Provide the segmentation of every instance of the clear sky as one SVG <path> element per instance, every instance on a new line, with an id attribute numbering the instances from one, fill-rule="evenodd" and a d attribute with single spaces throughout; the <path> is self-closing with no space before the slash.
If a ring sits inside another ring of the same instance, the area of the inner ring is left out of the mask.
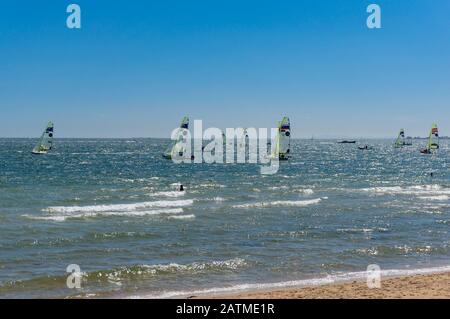
<path id="1" fill-rule="evenodd" d="M 256 1 L 234 0 L 126 0 L 41 0 L 37 1 L 5 0 L 0 2 L 0 137 L 34 137 L 40 135 L 48 120 L 55 121 L 56 137 L 168 137 L 183 115 L 202 120 L 206 126 L 224 127 L 273 127 L 282 115 L 288 115 L 291 119 L 294 137 L 344 137 L 349 136 L 386 137 L 396 135 L 403 126 L 409 135 L 426 135 L 433 121 L 438 122 L 442 135 L 450 135 L 450 1 L 446 0 L 260 0 Z M 82 8 L 82 30 L 71 30 L 66 27 L 66 6 L 77 2 Z M 369 30 L 366 25 L 366 7 L 371 3 L 380 4 L 382 11 L 382 30 Z"/>

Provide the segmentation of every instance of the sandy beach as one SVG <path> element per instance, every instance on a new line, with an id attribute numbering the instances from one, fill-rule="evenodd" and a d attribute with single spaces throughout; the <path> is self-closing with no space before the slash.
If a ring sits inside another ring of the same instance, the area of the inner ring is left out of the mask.
<path id="1" fill-rule="evenodd" d="M 368 289 L 366 282 L 355 282 L 300 288 L 289 288 L 269 291 L 251 292 L 217 296 L 215 298 L 234 299 L 399 299 L 414 298 L 419 299 L 423 298 L 432 299 L 443 299 L 450 298 L 450 273 L 439 273 L 441 274 L 418 275 L 394 278 L 386 278 L 382 280 L 380 289 Z"/>

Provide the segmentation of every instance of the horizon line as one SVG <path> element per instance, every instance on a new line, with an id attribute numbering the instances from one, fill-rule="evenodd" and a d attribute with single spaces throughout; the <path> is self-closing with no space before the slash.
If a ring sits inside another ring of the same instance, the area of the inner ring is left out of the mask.
<path id="1" fill-rule="evenodd" d="M 291 138 L 291 140 L 343 140 L 350 139 L 354 140 L 363 139 L 396 139 L 396 137 L 389 136 L 381 137 L 367 136 L 351 137 L 345 136 L 347 137 L 303 137 Z M 62 139 L 164 139 L 171 140 L 170 137 L 111 137 L 106 137 L 98 136 L 96 137 L 54 137 L 55 140 Z M 7 137 L 0 137 L 0 139 L 39 139 L 39 137 L 11 137 L 5 136 Z M 415 136 L 411 139 L 428 139 L 428 137 Z M 450 139 L 450 136 L 440 136 L 441 139 Z"/>

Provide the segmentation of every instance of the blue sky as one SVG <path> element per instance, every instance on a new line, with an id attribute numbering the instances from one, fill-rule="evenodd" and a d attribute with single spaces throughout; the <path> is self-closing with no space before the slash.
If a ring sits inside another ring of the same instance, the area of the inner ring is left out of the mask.
<path id="1" fill-rule="evenodd" d="M 4 0 L 0 6 L 0 137 L 20 137 L 39 136 L 48 120 L 54 120 L 57 137 L 167 137 L 185 113 L 193 119 L 202 119 L 205 126 L 226 127 L 272 127 L 281 116 L 290 115 L 294 137 L 347 136 L 387 137 L 396 135 L 401 127 L 407 128 L 407 135 L 426 135 L 433 120 L 438 122 L 443 135 L 450 135 L 450 0 L 328 0 L 266 1 L 204 0 L 104 1 L 58 0 L 20 1 Z M 82 30 L 69 30 L 66 26 L 66 5 L 77 2 L 82 8 Z M 369 30 L 366 26 L 366 7 L 371 3 L 380 4 L 382 11 L 382 30 Z"/>

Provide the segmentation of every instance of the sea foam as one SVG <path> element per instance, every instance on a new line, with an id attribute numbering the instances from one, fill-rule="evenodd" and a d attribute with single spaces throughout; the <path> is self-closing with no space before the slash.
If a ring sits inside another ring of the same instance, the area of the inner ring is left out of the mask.
<path id="1" fill-rule="evenodd" d="M 332 274 L 322 277 L 307 279 L 294 280 L 290 281 L 269 283 L 254 283 L 242 284 L 226 287 L 216 287 L 198 290 L 189 290 L 171 291 L 158 293 L 137 295 L 131 295 L 127 298 L 134 299 L 139 299 L 143 298 L 147 299 L 156 298 L 166 299 L 171 298 L 177 298 L 195 295 L 215 295 L 235 293 L 260 291 L 278 289 L 300 287 L 311 287 L 329 284 L 334 284 L 355 281 L 365 281 L 371 273 L 364 271 L 352 272 Z M 444 266 L 442 267 L 436 267 L 413 269 L 399 269 L 381 270 L 381 277 L 396 277 L 403 276 L 422 275 L 447 272 L 450 272 L 450 266 Z"/>
<path id="2" fill-rule="evenodd" d="M 62 214 L 57 214 L 48 216 L 44 216 L 24 215 L 23 216 L 30 219 L 42 220 L 63 221 L 70 219 L 90 218 L 112 216 L 123 216 L 138 217 L 155 215 L 168 214 L 178 214 L 183 213 L 183 208 L 173 208 L 171 209 L 158 209 L 146 211 L 128 211 L 106 212 L 102 211 L 92 212 L 85 212 L 69 213 L 65 212 Z"/>
<path id="3" fill-rule="evenodd" d="M 250 203 L 238 205 L 234 205 L 231 207 L 236 208 L 244 208 L 242 209 L 251 208 L 257 208 L 278 207 L 287 207 L 291 206 L 296 207 L 302 207 L 317 204 L 321 202 L 323 198 L 319 198 L 315 199 L 308 200 L 290 201 L 282 201 L 262 202 Z"/>
<path id="4" fill-rule="evenodd" d="M 88 212 L 126 212 L 135 211 L 141 209 L 156 207 L 180 207 L 189 206 L 193 204 L 193 200 L 177 200 L 173 201 L 157 201 L 123 204 L 102 205 L 82 206 L 61 206 L 49 207 L 42 210 L 42 211 L 52 213 L 65 213 Z"/>
<path id="5" fill-rule="evenodd" d="M 419 185 L 403 187 L 399 186 L 383 187 L 361 188 L 360 191 L 378 194 L 385 195 L 405 195 L 424 196 L 428 195 L 432 196 L 443 195 L 450 195 L 450 188 L 445 188 L 439 185 L 433 184 L 435 185 Z"/>
<path id="6" fill-rule="evenodd" d="M 168 218 L 173 219 L 194 219 L 196 216 L 193 214 L 190 214 L 186 215 L 174 215 L 168 216 Z"/>
<path id="7" fill-rule="evenodd" d="M 161 191 L 159 192 L 158 192 L 150 194 L 150 196 L 159 197 L 163 196 L 164 197 L 180 197 L 185 195 L 185 192 L 183 191 Z"/>

